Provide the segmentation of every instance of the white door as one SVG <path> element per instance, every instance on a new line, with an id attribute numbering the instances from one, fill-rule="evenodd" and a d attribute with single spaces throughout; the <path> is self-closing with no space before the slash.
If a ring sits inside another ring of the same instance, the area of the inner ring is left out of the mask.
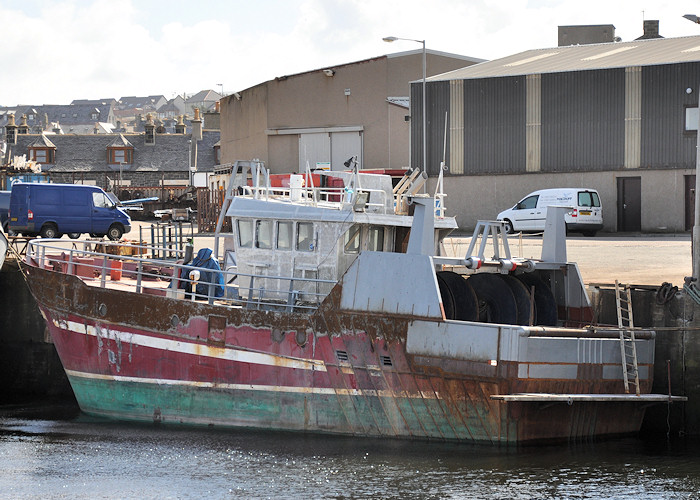
<path id="1" fill-rule="evenodd" d="M 303 174 L 306 170 L 307 161 L 312 170 L 316 167 L 316 163 L 331 162 L 331 143 L 329 133 L 324 132 L 322 133 L 314 133 L 300 134 L 299 139 L 299 165 L 298 172 Z"/>
<path id="2" fill-rule="evenodd" d="M 357 156 L 359 168 L 363 168 L 362 145 L 362 136 L 360 131 L 355 131 L 351 132 L 331 132 L 331 170 L 344 170 L 348 168 L 343 164 L 352 157 Z"/>

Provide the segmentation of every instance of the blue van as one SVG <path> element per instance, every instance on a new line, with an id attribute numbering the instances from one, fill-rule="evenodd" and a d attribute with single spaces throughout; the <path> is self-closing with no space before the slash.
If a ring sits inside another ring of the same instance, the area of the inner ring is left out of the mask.
<path id="1" fill-rule="evenodd" d="M 8 216 L 10 200 L 11 191 L 0 191 L 0 223 L 5 233 L 9 232 L 8 231 Z"/>
<path id="2" fill-rule="evenodd" d="M 31 236 L 40 235 L 45 238 L 60 238 L 64 233 L 73 238 L 78 238 L 83 232 L 98 237 L 106 235 L 112 240 L 119 240 L 123 234 L 131 230 L 131 218 L 114 203 L 103 190 L 95 186 L 64 184 L 38 183 L 15 183 L 12 188 L 10 200 L 9 221 L 9 231 Z"/>

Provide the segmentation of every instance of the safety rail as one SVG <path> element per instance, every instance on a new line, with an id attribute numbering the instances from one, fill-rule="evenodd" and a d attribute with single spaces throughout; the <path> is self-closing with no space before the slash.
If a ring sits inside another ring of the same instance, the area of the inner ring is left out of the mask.
<path id="1" fill-rule="evenodd" d="M 386 191 L 380 189 L 362 188 L 358 189 L 358 196 L 353 196 L 353 190 L 343 187 L 308 187 L 296 188 L 256 186 L 240 186 L 242 194 L 257 199 L 263 199 L 278 198 L 288 200 L 295 203 L 317 207 L 321 204 L 326 203 L 337 204 L 339 209 L 344 204 L 352 204 L 363 209 L 370 208 L 382 214 L 391 213 L 391 208 L 386 204 L 387 196 Z M 369 201 L 378 197 L 380 201 Z M 366 199 L 360 196 L 366 192 Z"/>
<path id="2" fill-rule="evenodd" d="M 234 265 L 222 270 L 196 266 L 183 262 L 185 251 L 168 248 L 168 255 L 177 254 L 177 261 L 148 257 L 162 254 L 161 250 L 150 245 L 103 241 L 67 241 L 56 239 L 36 239 L 29 242 L 25 258 L 27 265 L 74 275 L 82 279 L 87 285 L 153 295 L 158 295 L 180 300 L 206 301 L 210 304 L 251 309 L 308 312 L 314 311 L 328 294 L 336 281 L 302 277 L 276 276 L 240 272 Z M 286 284 L 275 287 L 265 287 L 269 280 L 278 281 Z M 190 271 L 199 271 L 199 277 Z"/>

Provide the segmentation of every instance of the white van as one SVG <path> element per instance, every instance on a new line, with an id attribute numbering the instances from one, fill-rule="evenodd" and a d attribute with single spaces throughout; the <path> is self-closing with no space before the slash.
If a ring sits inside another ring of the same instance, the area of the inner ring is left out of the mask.
<path id="1" fill-rule="evenodd" d="M 540 190 L 530 193 L 513 207 L 498 214 L 497 219 L 505 222 L 508 232 L 531 231 L 544 231 L 548 206 L 563 206 L 573 208 L 565 216 L 567 232 L 580 232 L 587 236 L 594 236 L 603 226 L 603 218 L 601 202 L 598 192 L 594 189 L 586 188 L 555 188 Z"/>

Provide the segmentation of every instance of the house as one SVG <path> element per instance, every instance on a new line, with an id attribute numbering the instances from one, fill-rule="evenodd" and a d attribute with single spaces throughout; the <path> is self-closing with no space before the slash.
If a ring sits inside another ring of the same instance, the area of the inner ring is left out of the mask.
<path id="1" fill-rule="evenodd" d="M 14 156 L 23 156 L 41 164 L 42 171 L 49 174 L 51 182 L 92 184 L 116 192 L 121 199 L 145 196 L 159 196 L 163 202 L 173 196 L 179 196 L 191 186 L 193 177 L 199 170 L 212 171 L 217 153 L 215 146 L 219 139 L 218 130 L 202 130 L 202 121 L 197 113 L 192 121 L 193 134 L 185 133 L 185 127 L 181 120 L 173 134 L 157 133 L 155 122 L 148 115 L 144 133 L 88 134 L 84 135 L 70 134 L 49 135 L 32 133 L 14 124 L 13 116 L 6 127 L 6 145 L 5 158 L 0 158 L 3 164 L 9 163 Z"/>
<path id="2" fill-rule="evenodd" d="M 349 158 L 357 156 L 360 168 L 403 168 L 409 165 L 409 127 L 414 114 L 408 105 L 409 82 L 423 76 L 423 50 L 412 50 L 280 77 L 224 97 L 221 102 L 221 163 L 231 163 L 236 160 L 258 158 L 264 161 L 272 172 L 280 173 L 305 170 L 307 164 L 312 168 L 346 169 L 344 164 Z M 434 75 L 480 62 L 480 59 L 428 50 L 426 56 L 428 74 Z"/>

